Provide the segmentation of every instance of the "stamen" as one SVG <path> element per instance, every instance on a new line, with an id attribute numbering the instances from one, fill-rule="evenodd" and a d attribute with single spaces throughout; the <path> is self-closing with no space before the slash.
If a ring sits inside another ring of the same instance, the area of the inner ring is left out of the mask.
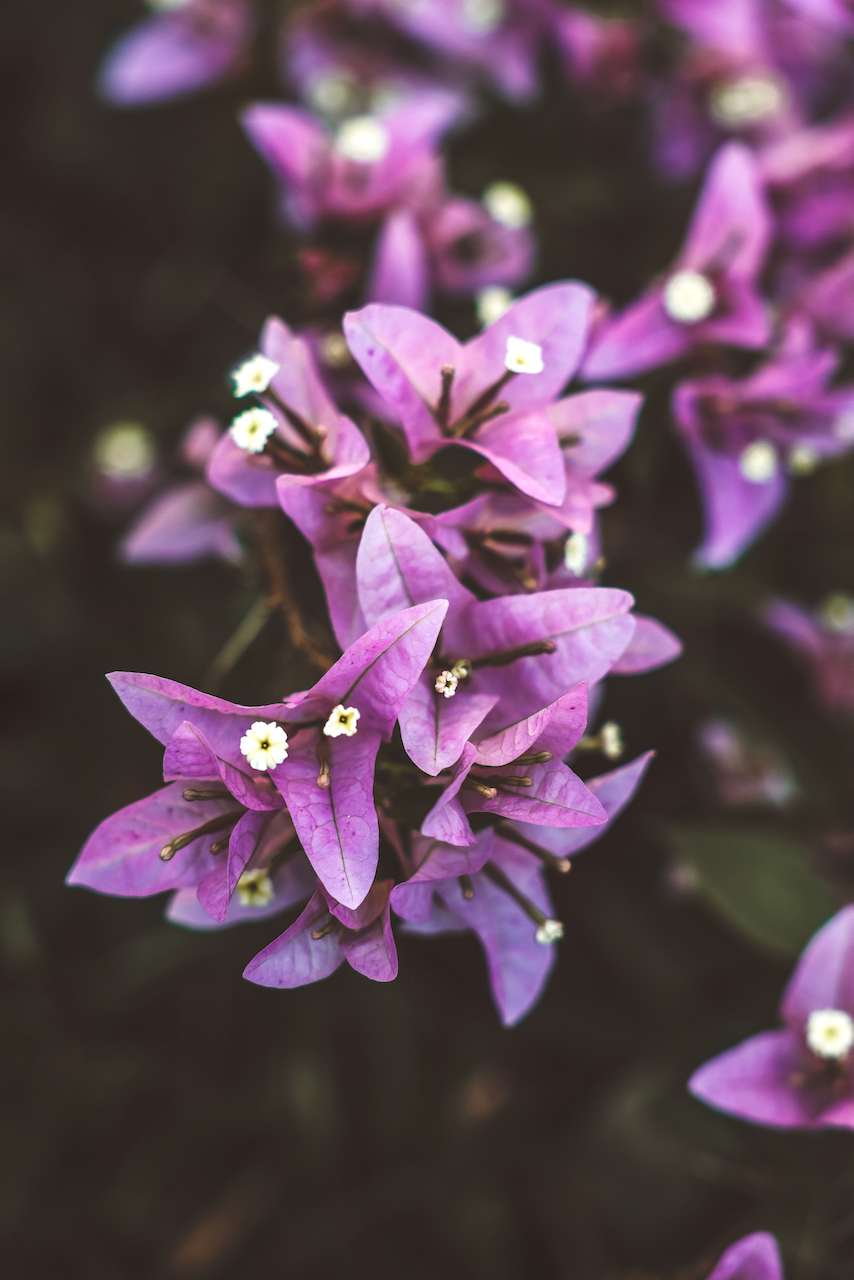
<path id="1" fill-rule="evenodd" d="M 554 870 L 562 874 L 568 873 L 572 867 L 569 859 L 558 855 L 530 840 L 506 821 L 500 821 L 495 825 L 494 830 L 499 837 L 517 845 L 529 852 Z"/>
<path id="2" fill-rule="evenodd" d="M 544 750 L 539 752 L 522 755 L 517 758 L 512 762 L 520 765 L 529 764 L 540 764 L 549 762 L 553 759 L 553 755 L 550 751 Z"/>
<path id="3" fill-rule="evenodd" d="M 238 810 L 230 811 L 210 820 L 199 827 L 175 837 L 160 850 L 159 856 L 162 861 L 170 861 L 177 852 L 200 837 L 220 830 L 227 826 L 234 826 L 246 811 L 245 807 Z"/>
<path id="4" fill-rule="evenodd" d="M 272 386 L 267 391 L 267 396 L 285 416 L 290 424 L 298 433 L 310 448 L 314 454 L 321 458 L 326 466 L 331 465 L 331 461 L 325 454 L 323 448 L 328 432 L 325 428 L 313 426 L 287 404 L 278 394 Z"/>
<path id="5" fill-rule="evenodd" d="M 499 379 L 485 390 L 469 407 L 457 425 L 464 423 L 468 424 L 470 420 L 476 417 L 494 401 L 497 395 L 503 388 L 515 375 L 513 371 L 505 370 Z"/>
<path id="6" fill-rule="evenodd" d="M 533 779 L 527 775 L 521 776 L 503 776 L 499 785 L 500 789 L 505 790 L 509 787 L 530 787 L 534 785 Z"/>
<path id="7" fill-rule="evenodd" d="M 201 801 L 224 798 L 227 798 L 230 794 L 227 790 L 221 789 L 214 789 L 208 790 L 192 788 L 186 788 L 182 794 L 184 801 Z"/>
<path id="8" fill-rule="evenodd" d="M 613 721 L 608 721 L 602 725 L 599 735 L 593 736 L 584 735 L 577 743 L 577 748 L 581 750 L 600 750 L 608 759 L 619 759 L 625 750 L 620 725 Z"/>
<path id="9" fill-rule="evenodd" d="M 477 794 L 485 800 L 492 800 L 496 798 L 497 794 L 497 789 L 489 786 L 473 777 L 469 776 L 463 781 L 461 789 L 471 791 Z"/>
<path id="10" fill-rule="evenodd" d="M 440 398 L 436 410 L 436 421 L 442 431 L 446 432 L 449 421 L 451 391 L 456 369 L 450 364 L 444 364 L 441 370 L 442 388 Z"/>
<path id="11" fill-rule="evenodd" d="M 328 789 L 331 783 L 330 764 L 330 751 L 328 742 L 322 736 L 318 743 L 316 754 L 319 764 L 319 770 L 316 783 L 319 789 Z"/>
<path id="12" fill-rule="evenodd" d="M 495 863 L 488 861 L 482 870 L 495 884 L 509 895 L 538 927 L 535 936 L 537 942 L 547 945 L 562 937 L 564 931 L 562 922 L 549 918 L 515 886 L 503 871 Z"/>
<path id="13" fill-rule="evenodd" d="M 504 666 L 524 657 L 552 654 L 556 651 L 556 644 L 552 639 L 534 642 L 472 660 L 471 664 L 472 668 Z"/>
<path id="14" fill-rule="evenodd" d="M 463 897 L 466 901 L 470 901 L 474 899 L 475 895 L 475 889 L 470 875 L 466 874 L 462 874 L 458 878 L 459 883 L 462 891 Z"/>
<path id="15" fill-rule="evenodd" d="M 228 848 L 230 841 L 231 833 L 230 833 L 211 844 L 210 849 L 210 853 L 216 856 Z"/>
<path id="16" fill-rule="evenodd" d="M 312 940 L 319 940 L 331 933 L 338 922 L 332 916 L 324 925 L 312 931 L 311 936 Z"/>
<path id="17" fill-rule="evenodd" d="M 481 426 L 510 410 L 509 401 L 503 400 L 493 406 L 483 410 L 472 418 L 467 417 L 460 420 L 453 432 L 455 438 L 469 437 Z"/>

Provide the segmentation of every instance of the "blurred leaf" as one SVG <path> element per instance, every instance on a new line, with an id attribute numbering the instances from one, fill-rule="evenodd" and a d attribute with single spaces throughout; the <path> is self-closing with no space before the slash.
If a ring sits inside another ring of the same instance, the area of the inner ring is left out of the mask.
<path id="1" fill-rule="evenodd" d="M 671 828 L 667 837 L 676 853 L 681 868 L 687 872 L 693 888 L 729 922 L 753 942 L 782 956 L 797 955 L 811 936 L 833 912 L 835 904 L 827 889 L 808 866 L 800 843 L 773 832 L 704 826 Z"/>

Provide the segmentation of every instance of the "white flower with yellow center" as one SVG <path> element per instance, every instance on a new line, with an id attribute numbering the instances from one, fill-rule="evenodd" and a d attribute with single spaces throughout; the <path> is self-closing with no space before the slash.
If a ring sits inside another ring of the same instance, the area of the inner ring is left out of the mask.
<path id="1" fill-rule="evenodd" d="M 494 285 L 485 287 L 475 297 L 475 308 L 478 319 L 482 326 L 486 327 L 502 317 L 509 309 L 513 301 L 513 296 L 510 290 L 503 286 Z"/>
<path id="2" fill-rule="evenodd" d="M 256 869 L 248 871 L 244 871 L 237 883 L 236 888 L 241 905 L 248 907 L 261 908 L 267 906 L 275 898 L 275 890 L 271 879 L 266 869 Z"/>
<path id="3" fill-rule="evenodd" d="M 545 369 L 542 357 L 542 348 L 538 344 L 513 336 L 508 336 L 507 343 L 505 361 L 506 368 L 514 373 L 529 374 L 539 374 Z"/>
<path id="4" fill-rule="evenodd" d="M 275 723 L 254 722 L 240 741 L 240 749 L 252 768 L 262 771 L 275 768 L 287 758 L 287 735 L 283 729 Z"/>
<path id="5" fill-rule="evenodd" d="M 577 576 L 581 575 L 587 565 L 589 554 L 589 541 L 586 535 L 576 531 L 571 534 L 566 542 L 564 550 L 564 561 L 565 567 Z"/>
<path id="6" fill-rule="evenodd" d="M 235 397 L 240 398 L 251 393 L 261 393 L 266 391 L 272 379 L 279 370 L 280 365 L 259 353 L 243 363 L 232 374 Z"/>
<path id="7" fill-rule="evenodd" d="M 436 679 L 434 686 L 436 692 L 442 695 L 447 699 L 455 695 L 459 681 L 458 676 L 449 670 L 443 670 Z"/>
<path id="8" fill-rule="evenodd" d="M 736 130 L 750 127 L 777 116 L 785 108 L 786 96 L 782 83 L 768 76 L 750 75 L 735 80 L 719 83 L 712 89 L 709 99 L 709 113 L 714 121 L 725 129 Z"/>
<path id="9" fill-rule="evenodd" d="M 663 295 L 663 306 L 668 317 L 678 323 L 687 324 L 699 323 L 709 317 L 716 305 L 716 295 L 712 283 L 701 273 L 691 270 L 675 272 L 666 283 Z"/>
<path id="10" fill-rule="evenodd" d="M 483 35 L 491 33 L 501 24 L 504 19 L 506 10 L 503 0 L 462 0 L 461 15 L 463 25 L 474 34 Z"/>
<path id="11" fill-rule="evenodd" d="M 758 440 L 746 447 L 742 452 L 738 460 L 739 470 L 743 478 L 754 484 L 767 484 L 777 475 L 779 461 L 777 451 L 772 443 L 762 440 Z"/>
<path id="12" fill-rule="evenodd" d="M 324 736 L 335 738 L 343 735 L 350 737 L 355 735 L 357 731 L 357 723 L 360 718 L 360 712 L 354 707 L 345 708 L 341 703 L 333 708 L 323 729 Z"/>
<path id="13" fill-rule="evenodd" d="M 388 152 L 391 140 L 388 131 L 380 121 L 370 114 L 350 118 L 342 123 L 336 134 L 335 148 L 340 155 L 361 164 L 375 163 L 383 159 Z"/>
<path id="14" fill-rule="evenodd" d="M 521 229 L 530 225 L 533 215 L 533 209 L 530 199 L 524 190 L 516 184 L 502 181 L 491 184 L 483 193 L 482 202 L 487 211 L 495 221 L 511 230 Z"/>
<path id="15" fill-rule="evenodd" d="M 554 919 L 547 919 L 537 928 L 535 936 L 537 942 L 543 945 L 549 945 L 560 939 L 564 936 L 564 927 L 562 922 Z"/>
<path id="16" fill-rule="evenodd" d="M 806 1029 L 806 1040 L 809 1048 L 820 1057 L 826 1059 L 840 1059 L 846 1056 L 854 1044 L 854 1022 L 847 1012 L 833 1009 L 812 1011 L 809 1016 Z"/>
<path id="17" fill-rule="evenodd" d="M 250 452 L 262 453 L 268 439 L 277 428 L 277 420 L 271 412 L 265 409 L 253 408 L 237 416 L 233 421 L 229 429 L 230 436 L 238 446 Z"/>

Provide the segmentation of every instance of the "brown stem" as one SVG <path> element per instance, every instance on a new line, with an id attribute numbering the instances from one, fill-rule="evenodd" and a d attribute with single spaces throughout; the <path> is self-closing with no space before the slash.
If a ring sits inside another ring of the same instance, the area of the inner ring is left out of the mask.
<path id="1" fill-rule="evenodd" d="M 261 555 L 270 586 L 269 604 L 279 609 L 285 619 L 290 640 L 294 647 L 302 651 L 313 665 L 323 672 L 328 671 L 334 662 L 315 643 L 305 630 L 292 587 L 286 563 L 278 548 L 278 513 L 272 510 L 260 510 L 255 513 Z"/>

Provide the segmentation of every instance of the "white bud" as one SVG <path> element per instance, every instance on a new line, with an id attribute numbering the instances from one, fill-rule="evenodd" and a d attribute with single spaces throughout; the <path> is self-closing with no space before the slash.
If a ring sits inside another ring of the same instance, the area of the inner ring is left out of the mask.
<path id="1" fill-rule="evenodd" d="M 357 731 L 357 723 L 360 718 L 360 713 L 355 707 L 345 708 L 341 703 L 333 708 L 323 729 L 323 733 L 328 737 L 336 738 L 342 735 L 352 737 Z"/>
<path id="2" fill-rule="evenodd" d="M 279 370 L 280 365 L 260 354 L 256 354 L 237 368 L 232 374 L 235 397 L 240 398 L 251 393 L 262 393 L 267 389 L 272 379 Z"/>
<path id="3" fill-rule="evenodd" d="M 237 881 L 236 889 L 241 905 L 248 907 L 261 908 L 266 906 L 275 898 L 275 889 L 271 879 L 266 869 L 256 869 L 244 872 Z"/>
<path id="4" fill-rule="evenodd" d="M 514 373 L 529 374 L 540 374 L 544 369 L 541 345 L 512 336 L 508 336 L 507 343 L 505 361 L 506 368 Z"/>
<path id="5" fill-rule="evenodd" d="M 784 88 L 779 81 L 768 76 L 748 75 L 736 80 L 719 83 L 712 89 L 709 99 L 709 114 L 716 123 L 728 130 L 736 130 L 750 127 L 777 115 L 784 109 L 786 98 Z"/>
<path id="6" fill-rule="evenodd" d="M 451 671 L 445 670 L 437 677 L 434 686 L 436 692 L 443 695 L 446 699 L 454 696 L 456 692 L 459 681 L 458 677 Z"/>
<path id="7" fill-rule="evenodd" d="M 562 938 L 564 934 L 564 927 L 562 922 L 552 919 L 546 919 L 544 923 L 537 928 L 535 936 L 537 942 L 544 945 L 548 945 Z"/>
<path id="8" fill-rule="evenodd" d="M 155 447 L 152 435 L 143 425 L 123 421 L 105 429 L 96 439 L 93 452 L 96 465 L 100 470 L 113 478 L 127 480 L 140 478 L 150 471 L 155 461 Z"/>
<path id="9" fill-rule="evenodd" d="M 350 118 L 343 122 L 336 133 L 335 146 L 339 154 L 358 163 L 371 164 L 382 160 L 388 151 L 391 141 L 387 128 L 377 119 L 369 114 Z"/>
<path id="10" fill-rule="evenodd" d="M 513 301 L 513 296 L 510 290 L 503 286 L 487 286 L 475 296 L 475 308 L 477 316 L 481 324 L 486 327 L 502 317 L 509 309 Z"/>
<path id="11" fill-rule="evenodd" d="M 621 726 L 613 721 L 608 721 L 602 725 L 600 732 L 600 749 L 605 756 L 610 759 L 618 759 L 623 754 L 624 748 Z"/>
<path id="12" fill-rule="evenodd" d="M 677 271 L 665 284 L 663 296 L 663 307 L 670 319 L 682 324 L 694 324 L 705 320 L 713 312 L 716 302 L 716 295 L 712 283 L 701 273 L 691 270 Z"/>
<path id="13" fill-rule="evenodd" d="M 587 565 L 589 554 L 589 541 L 586 535 L 576 531 L 571 534 L 566 542 L 564 550 L 564 563 L 566 568 L 577 576 L 581 575 Z"/>
<path id="14" fill-rule="evenodd" d="M 815 471 L 821 460 L 821 455 L 814 449 L 807 445 L 797 445 L 790 450 L 787 459 L 788 467 L 791 474 L 798 476 L 808 475 Z"/>
<path id="15" fill-rule="evenodd" d="M 531 223 L 533 215 L 532 204 L 526 192 L 517 184 L 502 181 L 491 184 L 483 193 L 482 202 L 490 216 L 497 222 L 509 229 L 514 230 L 526 227 Z"/>
<path id="16" fill-rule="evenodd" d="M 505 16 L 505 6 L 502 0 L 462 0 L 461 11 L 462 22 L 471 32 L 481 35 L 489 34 L 501 24 Z"/>
<path id="17" fill-rule="evenodd" d="M 854 1022 L 848 1013 L 840 1010 L 829 1009 L 810 1012 L 806 1029 L 806 1038 L 809 1048 L 820 1057 L 827 1059 L 839 1059 L 845 1057 L 854 1044 Z"/>
<path id="18" fill-rule="evenodd" d="M 254 408 L 239 415 L 234 419 L 229 429 L 231 437 L 238 446 L 250 452 L 257 453 L 263 452 L 267 439 L 276 429 L 278 424 L 274 415 L 266 409 Z"/>
<path id="19" fill-rule="evenodd" d="M 252 768 L 262 771 L 274 768 L 288 757 L 287 749 L 288 741 L 286 732 L 276 723 L 267 723 L 258 721 L 252 724 L 240 741 L 240 751 L 247 759 Z"/>
<path id="20" fill-rule="evenodd" d="M 754 484 L 767 484 L 777 475 L 778 465 L 778 456 L 774 445 L 764 440 L 758 440 L 746 447 L 742 452 L 738 461 L 739 470 L 743 478 Z"/>

